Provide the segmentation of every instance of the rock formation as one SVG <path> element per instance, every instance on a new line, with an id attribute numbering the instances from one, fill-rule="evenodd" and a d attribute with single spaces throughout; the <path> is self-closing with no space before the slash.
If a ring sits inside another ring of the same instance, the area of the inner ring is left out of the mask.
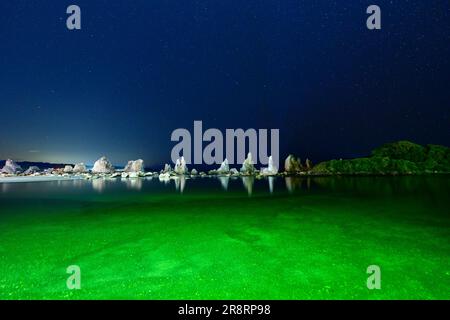
<path id="1" fill-rule="evenodd" d="M 79 163 L 75 164 L 75 165 L 73 169 L 73 173 L 86 173 L 88 171 L 84 163 Z"/>
<path id="2" fill-rule="evenodd" d="M 274 165 L 272 156 L 270 156 L 269 159 L 268 163 L 268 167 L 266 168 L 262 168 L 261 173 L 261 175 L 269 175 L 267 176 L 276 175 L 278 172 L 278 168 Z"/>
<path id="3" fill-rule="evenodd" d="M 191 175 L 198 175 L 198 171 L 194 168 L 191 170 Z"/>
<path id="4" fill-rule="evenodd" d="M 133 161 L 134 160 L 129 161 L 124 169 L 124 172 L 130 172 L 139 173 L 139 172 L 143 173 L 144 171 L 144 161 L 141 159 L 140 159 Z"/>
<path id="5" fill-rule="evenodd" d="M 72 173 L 73 171 L 73 167 L 70 165 L 66 165 L 64 168 L 64 173 Z"/>
<path id="6" fill-rule="evenodd" d="M 254 165 L 252 159 L 252 154 L 250 153 L 248 153 L 247 157 L 244 161 L 240 170 L 241 173 L 244 174 L 253 174 L 255 171 Z"/>
<path id="7" fill-rule="evenodd" d="M 179 159 L 177 159 L 175 166 L 174 172 L 177 174 L 181 175 L 188 174 L 189 172 L 187 167 L 186 164 L 184 157 L 183 156 Z"/>
<path id="8" fill-rule="evenodd" d="M 172 169 L 170 165 L 169 164 L 165 164 L 164 169 L 160 172 L 163 173 L 171 173 L 172 171 Z"/>
<path id="9" fill-rule="evenodd" d="M 166 172 L 159 174 L 159 180 L 162 181 L 169 181 L 170 179 L 170 174 L 169 172 Z"/>
<path id="10" fill-rule="evenodd" d="M 290 154 L 286 159 L 285 162 L 285 171 L 288 173 L 295 173 L 301 171 L 301 163 L 300 159 L 296 158 L 295 156 Z"/>
<path id="11" fill-rule="evenodd" d="M 8 159 L 5 164 L 1 171 L 2 173 L 11 174 L 16 174 L 22 172 L 22 167 L 13 161 L 14 160 Z"/>
<path id="12" fill-rule="evenodd" d="M 307 158 L 305 162 L 305 167 L 307 171 L 311 170 L 313 167 L 312 161 Z"/>
<path id="13" fill-rule="evenodd" d="M 24 173 L 25 175 L 29 175 L 34 174 L 38 172 L 40 172 L 40 171 L 39 167 L 35 166 L 30 166 Z"/>
<path id="14" fill-rule="evenodd" d="M 92 172 L 97 174 L 100 173 L 110 173 L 114 172 L 115 169 L 114 168 L 107 158 L 103 156 L 104 157 L 102 157 L 96 161 L 93 167 Z"/>
<path id="15" fill-rule="evenodd" d="M 227 159 L 225 159 L 222 163 L 220 167 L 216 172 L 218 173 L 216 174 L 228 174 L 230 171 L 229 164 Z"/>

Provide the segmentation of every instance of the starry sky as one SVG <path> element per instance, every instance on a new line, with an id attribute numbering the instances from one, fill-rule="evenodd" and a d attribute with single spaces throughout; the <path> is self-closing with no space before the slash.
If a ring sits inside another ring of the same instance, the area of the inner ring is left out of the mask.
<path id="1" fill-rule="evenodd" d="M 0 159 L 60 162 L 74 163 L 80 161 L 90 164 L 104 154 L 115 164 L 124 164 L 129 159 L 143 158 L 148 166 L 158 166 L 170 161 L 170 152 L 175 143 L 170 141 L 171 132 L 177 128 L 193 129 L 193 120 L 202 120 L 204 128 L 280 128 L 280 158 L 292 153 L 315 162 L 332 158 L 346 158 L 367 155 L 376 145 L 405 138 L 419 143 L 450 144 L 449 116 L 450 104 L 450 11 L 449 1 L 406 1 L 240 0 L 215 1 L 207 0 L 176 1 L 172 0 L 57 0 L 1 0 L 0 8 Z M 372 4 L 380 5 L 382 13 L 382 29 L 373 31 L 366 29 L 366 8 Z M 66 9 L 71 3 L 81 7 L 82 30 L 70 31 L 66 28 Z"/>

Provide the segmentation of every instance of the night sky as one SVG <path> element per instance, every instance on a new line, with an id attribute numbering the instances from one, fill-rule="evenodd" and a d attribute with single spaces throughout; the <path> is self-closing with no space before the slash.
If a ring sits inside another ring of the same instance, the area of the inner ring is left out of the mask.
<path id="1" fill-rule="evenodd" d="M 187 1 L 157 0 L 70 0 L 0 0 L 0 159 L 12 158 L 18 160 L 91 163 L 104 154 L 115 164 L 122 164 L 131 159 L 143 158 L 147 165 L 156 167 L 170 161 L 170 152 L 175 143 L 170 141 L 171 132 L 178 127 L 192 130 L 194 120 L 202 120 L 204 128 L 280 128 L 280 158 L 290 153 L 315 161 L 361 156 L 382 143 L 404 139 L 421 143 L 450 144 L 449 116 L 450 102 L 450 6 L 448 1 L 414 1 L 228 0 L 224 1 L 206 0 Z M 66 7 L 71 4 L 80 5 L 82 13 L 82 30 L 70 32 L 66 27 Z M 372 4 L 380 5 L 382 12 L 382 30 L 369 31 L 366 27 L 366 8 Z"/>

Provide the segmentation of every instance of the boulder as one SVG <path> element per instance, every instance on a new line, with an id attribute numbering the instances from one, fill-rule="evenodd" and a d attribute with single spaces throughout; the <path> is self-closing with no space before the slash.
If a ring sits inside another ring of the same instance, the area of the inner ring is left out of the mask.
<path id="1" fill-rule="evenodd" d="M 181 158 L 176 160 L 175 168 L 174 171 L 175 173 L 180 175 L 184 175 L 189 173 L 184 157 L 182 156 Z"/>
<path id="2" fill-rule="evenodd" d="M 66 165 L 64 168 L 64 173 L 72 173 L 73 171 L 73 167 L 70 165 Z"/>
<path id="3" fill-rule="evenodd" d="M 166 173 L 161 173 L 159 176 L 159 180 L 162 181 L 169 181 L 170 179 L 170 173 L 168 172 L 164 172 Z"/>
<path id="4" fill-rule="evenodd" d="M 195 168 L 191 170 L 191 175 L 198 175 L 198 172 Z"/>
<path id="5" fill-rule="evenodd" d="M 231 168 L 230 170 L 230 174 L 234 176 L 240 175 L 239 174 L 239 173 L 237 169 L 235 168 Z"/>
<path id="6" fill-rule="evenodd" d="M 229 164 L 227 159 L 225 159 L 222 163 L 220 167 L 216 172 L 218 173 L 216 174 L 228 174 L 230 171 Z"/>
<path id="7" fill-rule="evenodd" d="M 313 167 L 312 161 L 307 158 L 305 162 L 305 167 L 307 171 L 311 170 Z"/>
<path id="8" fill-rule="evenodd" d="M 252 154 L 250 153 L 248 153 L 247 157 L 244 161 L 240 170 L 241 173 L 246 174 L 251 174 L 255 173 L 255 170 L 254 165 L 252 159 Z"/>
<path id="9" fill-rule="evenodd" d="M 300 159 L 297 158 L 293 155 L 291 154 L 286 158 L 285 163 L 285 171 L 288 173 L 295 173 L 301 171 L 301 163 Z"/>
<path id="10" fill-rule="evenodd" d="M 164 169 L 160 172 L 163 173 L 170 173 L 172 172 L 172 168 L 169 164 L 165 164 Z"/>
<path id="11" fill-rule="evenodd" d="M 103 156 L 95 162 L 92 171 L 94 173 L 111 173 L 115 171 L 114 167 L 112 165 L 107 158 Z"/>
<path id="12" fill-rule="evenodd" d="M 19 173 L 23 171 L 20 165 L 19 165 L 12 160 L 10 159 L 8 159 L 5 164 L 1 171 L 2 173 L 9 174 L 15 174 Z"/>
<path id="13" fill-rule="evenodd" d="M 134 172 L 132 173 L 144 172 L 144 161 L 141 159 L 140 159 L 133 161 L 134 160 L 129 161 L 124 169 L 124 172 Z"/>
<path id="14" fill-rule="evenodd" d="M 38 172 L 40 172 L 40 171 L 39 167 L 35 166 L 30 166 L 24 173 L 25 175 L 29 175 L 34 174 Z"/>
<path id="15" fill-rule="evenodd" d="M 278 168 L 274 165 L 272 156 L 270 156 L 269 159 L 268 163 L 268 167 L 266 168 L 262 168 L 261 173 L 261 175 L 272 176 L 272 175 L 276 175 L 278 172 Z"/>
<path id="16" fill-rule="evenodd" d="M 75 164 L 75 165 L 73 169 L 73 173 L 86 173 L 88 171 L 84 163 L 79 163 Z"/>

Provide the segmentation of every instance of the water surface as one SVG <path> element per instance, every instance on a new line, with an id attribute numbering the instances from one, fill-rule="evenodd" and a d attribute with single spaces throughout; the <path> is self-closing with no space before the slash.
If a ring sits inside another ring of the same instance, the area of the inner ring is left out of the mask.
<path id="1" fill-rule="evenodd" d="M 196 299 L 365 299 L 450 298 L 450 231 L 449 201 L 450 179 L 445 176 L 430 177 L 386 177 L 269 178 L 259 180 L 252 178 L 210 178 L 182 179 L 160 182 L 157 178 L 149 179 L 83 180 L 22 183 L 0 183 L 0 298 L 39 299 L 45 298 L 62 299 L 73 298 Z M 66 288 L 66 268 L 70 265 L 79 265 L 82 273 L 82 290 L 71 291 Z M 382 290 L 367 290 L 367 266 L 379 265 L 382 271 Z"/>

